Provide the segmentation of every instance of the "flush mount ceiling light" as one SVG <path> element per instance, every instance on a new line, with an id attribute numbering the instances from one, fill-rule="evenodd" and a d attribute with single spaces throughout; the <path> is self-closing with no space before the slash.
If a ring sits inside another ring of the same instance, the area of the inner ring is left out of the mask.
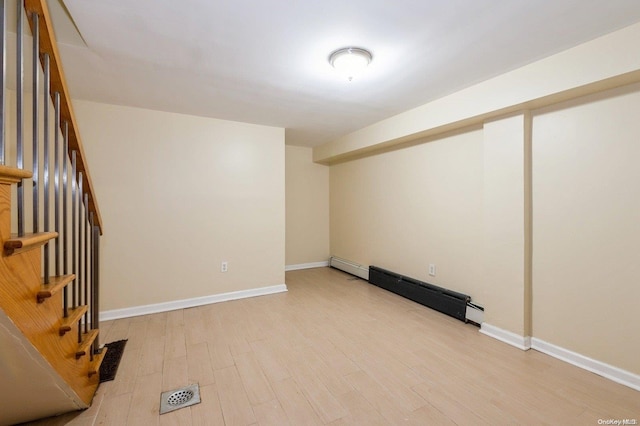
<path id="1" fill-rule="evenodd" d="M 367 50 L 362 48 L 352 47 L 337 49 L 329 57 L 329 62 L 337 71 L 347 77 L 350 82 L 355 76 L 356 76 L 361 74 L 372 61 L 372 54 Z"/>

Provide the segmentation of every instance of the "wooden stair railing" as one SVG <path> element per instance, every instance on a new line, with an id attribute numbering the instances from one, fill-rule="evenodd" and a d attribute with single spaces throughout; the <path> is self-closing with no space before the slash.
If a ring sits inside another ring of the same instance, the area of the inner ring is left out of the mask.
<path id="1" fill-rule="evenodd" d="M 88 210 L 94 214 L 94 221 L 101 234 L 103 233 L 103 223 L 96 199 L 94 187 L 89 170 L 88 164 L 81 139 L 66 80 L 53 28 L 52 22 L 46 0 L 25 0 L 24 5 L 27 15 L 34 13 L 39 14 L 39 33 L 40 57 L 41 65 L 44 66 L 43 56 L 48 53 L 51 73 L 51 87 L 50 94 L 52 102 L 55 103 L 55 92 L 60 94 L 60 109 L 61 125 L 68 122 L 68 155 L 71 156 L 72 151 L 77 151 L 77 170 L 84 174 L 86 192 L 89 196 L 89 203 Z M 33 21 L 29 19 L 28 21 L 33 30 Z"/>
<path id="2" fill-rule="evenodd" d="M 99 293 L 99 242 L 102 231 L 102 222 L 63 71 L 46 0 L 17 0 L 17 17 L 16 52 L 23 55 L 13 58 L 15 64 L 2 66 L 2 87 L 0 93 L 0 228 L 0 326 L 0 341 L 12 343 L 2 347 L 2 360 L 19 359 L 14 371 L 0 368 L 0 398 L 3 402 L 0 412 L 0 424 L 12 424 L 90 406 L 99 382 L 99 369 L 107 350 L 99 347 L 99 319 L 97 302 Z M 36 133 L 32 143 L 25 143 L 25 135 L 29 127 L 23 118 L 24 90 L 24 49 L 23 32 L 24 21 L 28 21 L 33 35 L 33 63 L 43 68 L 32 70 L 33 93 L 46 93 L 44 97 L 33 96 L 33 118 L 35 129 L 46 129 Z M 34 371 L 50 370 L 41 376 L 44 388 L 49 381 L 47 393 L 34 395 L 25 384 L 31 373 L 31 364 Z M 6 96 L 6 70 L 16 71 L 16 94 L 14 98 Z M 3 40 L 7 40 L 7 7 L 3 1 L 0 5 L 0 17 L 5 23 L 1 29 Z M 6 111 L 15 107 L 15 129 L 7 129 L 8 122 Z M 22 396 L 30 404 L 3 404 Z M 32 157 L 33 165 L 24 166 L 25 151 Z M 33 212 L 28 220 L 34 224 L 30 230 L 24 212 Z M 15 140 L 8 141 L 6 135 L 15 136 Z"/>

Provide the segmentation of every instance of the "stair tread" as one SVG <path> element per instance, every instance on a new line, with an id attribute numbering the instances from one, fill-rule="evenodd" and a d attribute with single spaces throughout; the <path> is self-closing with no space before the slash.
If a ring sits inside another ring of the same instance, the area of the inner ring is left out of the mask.
<path id="1" fill-rule="evenodd" d="M 99 329 L 92 329 L 87 332 L 82 334 L 82 340 L 79 344 L 75 355 L 77 359 L 87 354 L 91 346 L 97 337 L 99 333 Z"/>
<path id="2" fill-rule="evenodd" d="M 58 232 L 40 232 L 27 234 L 21 237 L 14 235 L 9 239 L 5 241 L 4 246 L 5 254 L 10 255 L 15 254 L 38 247 L 55 238 L 58 236 Z"/>
<path id="3" fill-rule="evenodd" d="M 100 369 L 100 367 L 104 359 L 108 349 L 105 345 L 105 347 L 101 348 L 99 353 L 95 354 L 94 355 L 93 362 L 92 360 L 89 367 L 88 376 L 90 377 L 98 373 Z"/>
<path id="4" fill-rule="evenodd" d="M 74 274 L 52 277 L 51 277 L 48 284 L 42 283 L 40 289 L 37 294 L 37 299 L 38 303 L 42 303 L 47 298 L 49 298 L 58 292 L 66 286 L 76 278 Z"/>
<path id="5" fill-rule="evenodd" d="M 0 165 L 0 183 L 9 184 L 18 183 L 20 180 L 32 177 L 32 172 L 8 166 Z"/>
<path id="6" fill-rule="evenodd" d="M 72 327 L 88 310 L 88 306 L 84 305 L 76 308 L 68 309 L 68 315 L 66 318 L 62 318 L 60 326 L 59 331 L 60 336 L 63 336 L 66 332 L 70 331 Z"/>

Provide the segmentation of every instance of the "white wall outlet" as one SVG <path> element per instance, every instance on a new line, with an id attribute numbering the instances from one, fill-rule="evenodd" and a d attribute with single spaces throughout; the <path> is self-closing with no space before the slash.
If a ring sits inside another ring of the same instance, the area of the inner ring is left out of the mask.
<path id="1" fill-rule="evenodd" d="M 435 264 L 429 264 L 429 268 L 428 272 L 430 276 L 436 276 L 436 268 Z"/>
<path id="2" fill-rule="evenodd" d="M 228 263 L 227 261 L 223 261 L 222 263 L 221 261 L 221 272 L 223 272 L 223 273 L 228 271 Z"/>

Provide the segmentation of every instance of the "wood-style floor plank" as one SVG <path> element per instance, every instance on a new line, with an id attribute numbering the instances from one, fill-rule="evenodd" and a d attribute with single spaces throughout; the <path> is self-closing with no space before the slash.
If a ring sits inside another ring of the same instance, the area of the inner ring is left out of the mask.
<path id="1" fill-rule="evenodd" d="M 106 322 L 102 342 L 129 339 L 115 380 L 101 384 L 93 409 L 48 420 L 41 425 L 279 425 L 393 425 L 596 424 L 601 419 L 640 419 L 640 392 L 639 392 L 533 350 L 524 352 L 481 334 L 475 328 L 335 270 L 320 268 L 286 273 L 288 292 L 284 293 Z M 202 403 L 159 416 L 160 392 L 199 382 Z"/>
<path id="2" fill-rule="evenodd" d="M 167 328 L 183 326 L 184 324 L 184 309 L 175 310 L 166 312 L 166 324 Z"/>
<path id="3" fill-rule="evenodd" d="M 123 318 L 123 319 L 101 322 L 100 324 L 101 328 L 104 324 L 106 324 L 105 333 L 102 333 L 102 328 L 101 331 L 101 339 L 103 343 L 107 343 L 115 341 L 122 340 L 128 338 L 129 330 L 131 319 L 129 318 Z"/>
<path id="4" fill-rule="evenodd" d="M 282 407 L 288 418 L 290 423 L 294 425 L 321 425 L 322 422 L 312 407 L 310 403 L 300 390 L 297 384 L 292 378 L 289 378 L 273 384 L 274 390 Z"/>
<path id="5" fill-rule="evenodd" d="M 167 313 L 159 313 L 161 314 L 150 315 L 146 335 L 146 340 L 154 340 L 160 338 L 164 338 L 166 334 L 166 329 Z"/>
<path id="6" fill-rule="evenodd" d="M 249 400 L 253 406 L 275 399 L 275 397 L 266 377 L 263 372 L 253 352 L 248 352 L 234 356 L 236 366 L 241 378 Z"/>
<path id="7" fill-rule="evenodd" d="M 386 426 L 389 422 L 381 416 L 374 406 L 369 403 L 358 391 L 352 391 L 345 394 L 343 394 L 340 400 L 342 404 L 348 410 L 348 415 L 329 423 L 334 426 L 341 425 L 345 426 L 358 424 L 376 426 Z"/>
<path id="8" fill-rule="evenodd" d="M 257 421 L 260 426 L 282 426 L 291 425 L 280 403 L 277 399 L 276 399 L 253 406 L 253 408 Z"/>
<path id="9" fill-rule="evenodd" d="M 234 366 L 235 364 L 233 357 L 229 349 L 229 346 L 223 342 L 217 343 L 208 342 L 208 349 L 212 368 L 214 371 L 216 370 Z"/>
<path id="10" fill-rule="evenodd" d="M 290 377 L 290 372 L 285 361 L 287 356 L 286 351 L 271 339 L 259 340 L 261 341 L 252 342 L 252 347 L 257 360 L 260 364 L 264 373 L 269 380 L 273 383 L 283 380 Z"/>
<path id="11" fill-rule="evenodd" d="M 193 426 L 224 426 L 225 424 L 221 406 L 218 395 L 218 390 L 214 384 L 202 386 L 200 388 L 201 403 L 191 406 L 192 422 Z"/>
<path id="12" fill-rule="evenodd" d="M 139 349 L 133 349 L 140 353 L 139 360 L 139 364 L 137 374 L 142 375 L 146 375 L 156 373 L 161 373 L 163 370 L 165 342 L 165 337 L 159 337 L 154 339 L 147 339 Z M 129 351 L 128 342 L 125 348 L 125 353 Z"/>
<path id="13" fill-rule="evenodd" d="M 177 358 L 166 359 L 163 365 L 163 369 L 162 378 L 163 376 L 162 388 L 163 392 L 180 388 L 191 383 L 188 383 L 188 366 L 186 356 Z"/>
<path id="14" fill-rule="evenodd" d="M 115 395 L 109 398 L 102 403 L 95 422 L 96 425 L 113 426 L 123 425 L 127 423 L 128 413 L 129 413 L 132 396 L 132 393 L 127 393 L 125 394 Z"/>
<path id="15" fill-rule="evenodd" d="M 230 425 L 248 425 L 256 422 L 255 416 L 240 377 L 235 366 L 215 370 L 215 380 L 225 424 Z"/>
<path id="16" fill-rule="evenodd" d="M 360 371 L 355 373 L 350 374 L 346 378 L 359 393 L 368 401 L 370 405 L 374 406 L 385 419 L 389 422 L 395 422 L 403 418 L 410 412 L 403 408 L 402 406 L 389 390 L 372 378 L 365 371 Z"/>
<path id="17" fill-rule="evenodd" d="M 136 349 L 141 348 L 146 340 L 147 335 L 148 323 L 148 315 L 143 317 L 137 317 L 131 318 L 131 324 L 129 325 L 128 332 L 126 337 L 127 341 L 127 348 Z"/>
<path id="18" fill-rule="evenodd" d="M 165 359 L 178 358 L 186 356 L 186 348 L 185 329 L 184 325 L 179 325 L 175 326 L 167 327 L 166 332 L 165 349 L 165 353 L 164 355 Z"/>
<path id="19" fill-rule="evenodd" d="M 186 345 L 194 345 L 206 342 L 209 332 L 205 316 L 203 314 L 203 307 L 195 307 L 195 308 L 184 309 L 184 320 L 186 327 L 185 331 L 186 333 Z"/>
<path id="20" fill-rule="evenodd" d="M 213 384 L 215 380 L 208 347 L 206 342 L 203 342 L 187 346 L 187 353 L 188 375 L 190 383 L 198 383 L 202 386 Z"/>
<path id="21" fill-rule="evenodd" d="M 324 424 L 328 423 L 348 415 L 346 410 L 323 383 L 320 376 L 317 376 L 311 369 L 299 364 L 294 371 L 294 377 L 297 384 L 309 403 L 310 403 Z"/>
<path id="22" fill-rule="evenodd" d="M 162 373 L 155 373 L 149 375 L 139 376 L 134 389 L 130 405 L 126 424 L 133 425 L 159 425 L 159 417 L 160 397 L 162 389 Z"/>
<path id="23" fill-rule="evenodd" d="M 191 411 L 191 407 L 186 407 L 181 409 L 170 412 L 164 414 L 159 417 L 159 422 L 160 426 L 191 426 L 192 422 Z"/>

